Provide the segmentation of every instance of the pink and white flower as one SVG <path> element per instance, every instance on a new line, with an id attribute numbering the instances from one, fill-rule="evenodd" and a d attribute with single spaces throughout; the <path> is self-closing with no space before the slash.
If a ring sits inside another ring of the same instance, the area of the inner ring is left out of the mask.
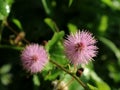
<path id="1" fill-rule="evenodd" d="M 65 41 L 64 42 L 65 53 L 67 57 L 70 61 L 71 63 L 75 65 L 82 64 L 86 64 L 90 61 L 94 59 L 92 58 L 95 57 L 97 53 L 97 49 L 98 49 L 96 45 L 94 44 L 96 44 L 96 40 L 92 35 L 92 33 L 85 31 L 79 31 L 73 34 L 68 35 Z"/>
<path id="2" fill-rule="evenodd" d="M 27 46 L 26 46 L 24 50 L 22 51 L 21 58 L 22 64 L 24 69 L 28 71 L 28 72 L 35 73 L 40 72 L 44 67 L 48 61 L 48 57 L 47 53 L 44 48 L 43 46 L 39 46 L 38 44 L 31 44 Z"/>

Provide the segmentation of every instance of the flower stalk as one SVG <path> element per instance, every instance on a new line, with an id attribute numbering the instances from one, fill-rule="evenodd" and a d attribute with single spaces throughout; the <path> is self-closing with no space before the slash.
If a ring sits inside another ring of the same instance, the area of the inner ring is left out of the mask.
<path id="1" fill-rule="evenodd" d="M 74 78 L 85 90 L 90 90 L 87 85 L 82 82 L 77 76 L 66 69 L 56 62 L 52 60 L 50 60 L 50 62 L 57 66 L 57 67 L 61 69 Z"/>

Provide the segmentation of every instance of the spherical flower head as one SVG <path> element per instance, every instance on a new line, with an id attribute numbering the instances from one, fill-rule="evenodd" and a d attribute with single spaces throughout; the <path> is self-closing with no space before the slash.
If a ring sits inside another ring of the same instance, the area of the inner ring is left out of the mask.
<path id="1" fill-rule="evenodd" d="M 21 58 L 22 64 L 24 69 L 31 73 L 36 73 L 41 71 L 44 67 L 48 61 L 48 57 L 47 53 L 44 48 L 43 46 L 39 46 L 38 44 L 31 44 L 27 46 L 26 46 L 24 50 L 22 51 Z"/>
<path id="2" fill-rule="evenodd" d="M 97 47 L 95 46 L 96 42 L 96 39 L 91 35 L 93 34 L 87 31 L 78 31 L 75 33 L 67 36 L 66 40 L 64 41 L 65 53 L 68 58 L 72 64 L 76 65 L 81 64 L 86 64 L 90 61 L 94 59 L 92 58 L 95 57 L 97 53 Z"/>

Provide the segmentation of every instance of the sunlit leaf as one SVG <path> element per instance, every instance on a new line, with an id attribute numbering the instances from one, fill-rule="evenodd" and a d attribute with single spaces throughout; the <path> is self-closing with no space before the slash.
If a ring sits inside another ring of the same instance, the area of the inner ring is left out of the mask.
<path id="1" fill-rule="evenodd" d="M 97 75 L 98 74 L 94 72 L 92 68 L 90 69 L 91 68 L 87 68 L 88 66 L 85 68 L 85 69 L 84 73 L 83 73 L 86 78 L 88 78 L 88 80 L 92 80 L 94 82 L 95 86 L 94 87 L 89 84 L 88 83 L 88 87 L 93 88 L 95 89 L 90 89 L 93 90 L 103 90 L 104 87 L 104 90 L 111 90 L 110 86 L 105 82 L 101 79 L 103 78 L 101 78 Z M 90 64 L 90 66 L 91 66 L 91 65 Z M 96 87 L 97 88 L 95 88 L 95 87 Z"/>
<path id="2" fill-rule="evenodd" d="M 115 65 L 117 64 L 111 63 L 108 65 L 108 69 L 110 73 L 109 72 L 109 76 L 116 82 L 119 82 L 120 80 L 120 74 L 119 69 L 117 70 Z"/>
<path id="3" fill-rule="evenodd" d="M 109 6 L 112 6 L 112 0 L 100 0 Z"/>
<path id="4" fill-rule="evenodd" d="M 3 75 L 2 74 L 1 81 L 3 85 L 7 85 L 11 83 L 11 81 L 12 75 L 8 73 Z"/>
<path id="5" fill-rule="evenodd" d="M 113 51 L 117 58 L 120 65 L 120 51 L 112 41 L 108 40 L 108 39 L 103 37 L 99 37 L 99 38 L 109 49 Z"/>
<path id="6" fill-rule="evenodd" d="M 67 28 L 68 26 L 69 32 L 75 33 L 78 29 L 77 26 L 71 23 L 68 23 Z"/>
<path id="7" fill-rule="evenodd" d="M 97 90 L 99 89 L 89 84 L 87 84 L 90 89 L 91 90 Z"/>
<path id="8" fill-rule="evenodd" d="M 39 86 L 40 84 L 40 83 L 39 79 L 37 75 L 33 75 L 33 81 L 35 86 Z"/>
<path id="9" fill-rule="evenodd" d="M 9 64 L 5 64 L 7 65 L 3 65 L 0 69 L 0 74 L 4 74 L 9 72 L 11 68 L 11 65 Z"/>
<path id="10" fill-rule="evenodd" d="M 69 7 L 72 5 L 73 1 L 74 0 L 69 0 Z"/>
<path id="11" fill-rule="evenodd" d="M 44 8 L 45 12 L 49 15 L 51 12 L 48 6 L 47 1 L 48 0 L 41 0 Z"/>
<path id="12" fill-rule="evenodd" d="M 62 39 L 64 35 L 64 31 L 60 31 L 62 32 L 55 32 L 51 40 L 49 40 L 46 46 L 46 50 L 49 51 L 50 51 L 50 50 L 54 45 L 55 44 L 58 42 L 60 42 L 58 41 Z"/>
<path id="13" fill-rule="evenodd" d="M 120 10 L 120 2 L 117 0 L 101 0 L 101 1 L 111 8 L 114 9 Z"/>
<path id="14" fill-rule="evenodd" d="M 90 74 L 92 78 L 95 82 L 97 86 L 98 90 L 103 90 L 104 87 L 104 90 L 111 90 L 109 85 L 100 78 L 95 72 L 91 71 L 90 70 Z"/>
<path id="15" fill-rule="evenodd" d="M 107 31 L 108 23 L 108 17 L 105 15 L 104 14 L 101 18 L 99 28 L 98 28 L 101 34 L 102 32 L 102 34 L 105 33 L 106 29 Z"/>
<path id="16" fill-rule="evenodd" d="M 107 83 L 103 82 L 96 82 L 98 90 L 104 90 L 102 89 L 107 90 L 111 90 Z"/>
<path id="17" fill-rule="evenodd" d="M 8 3 L 7 4 L 11 6 L 14 2 L 14 0 L 4 0 Z"/>
<path id="18" fill-rule="evenodd" d="M 61 73 L 62 72 L 58 69 L 54 69 L 52 70 L 51 70 L 49 74 L 45 75 L 45 80 L 55 80 Z"/>
<path id="19" fill-rule="evenodd" d="M 68 61 L 65 57 L 64 50 L 64 49 L 61 43 L 59 41 L 52 49 L 50 53 L 51 53 L 51 59 L 55 60 L 56 61 L 60 64 L 67 65 Z"/>
<path id="20" fill-rule="evenodd" d="M 45 18 L 44 21 L 53 31 L 54 32 L 58 31 L 57 28 L 56 24 L 55 23 L 52 19 L 48 18 Z"/>
<path id="21" fill-rule="evenodd" d="M 110 72 L 109 76 L 117 83 L 119 83 L 120 81 L 120 73 L 118 72 Z"/>
<path id="22" fill-rule="evenodd" d="M 8 15 L 10 12 L 10 7 L 6 1 L 4 0 L 0 0 L 0 20 L 4 20 Z"/>
<path id="23" fill-rule="evenodd" d="M 13 21 L 22 32 L 23 29 L 21 23 L 18 19 L 13 19 Z"/>
<path id="24" fill-rule="evenodd" d="M 57 61 L 58 62 L 62 64 L 68 63 L 67 62 L 67 61 L 65 57 L 64 50 L 64 48 L 62 42 L 59 41 L 62 40 L 63 36 L 64 36 L 64 32 L 62 31 L 60 32 L 58 32 L 54 33 L 54 34 L 51 40 L 49 40 L 46 46 L 47 52 L 48 50 L 50 54 L 50 58 Z"/>
<path id="25" fill-rule="evenodd" d="M 73 80 L 69 86 L 69 90 L 86 90 L 75 80 Z"/>
<path id="26" fill-rule="evenodd" d="M 43 70 L 46 71 L 52 70 L 53 68 L 53 67 L 52 63 L 48 62 L 44 68 Z"/>

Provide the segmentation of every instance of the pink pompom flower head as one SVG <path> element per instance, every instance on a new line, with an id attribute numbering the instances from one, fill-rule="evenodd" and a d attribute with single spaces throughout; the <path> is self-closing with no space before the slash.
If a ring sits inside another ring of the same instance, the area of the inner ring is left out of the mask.
<path id="1" fill-rule="evenodd" d="M 95 57 L 97 53 L 97 49 L 98 49 L 96 45 L 95 46 L 96 42 L 96 39 L 91 35 L 93 34 L 87 31 L 79 31 L 81 30 L 77 31 L 76 33 L 68 35 L 64 42 L 65 53 L 67 58 L 69 59 L 71 63 L 75 65 L 75 66 L 81 64 L 86 64 L 90 61 L 94 59 L 92 58 Z"/>
<path id="2" fill-rule="evenodd" d="M 22 64 L 24 69 L 31 73 L 36 73 L 41 71 L 48 61 L 48 57 L 47 53 L 44 48 L 43 46 L 39 46 L 38 44 L 31 44 L 27 46 L 26 46 L 24 50 L 22 51 L 21 58 Z"/>

